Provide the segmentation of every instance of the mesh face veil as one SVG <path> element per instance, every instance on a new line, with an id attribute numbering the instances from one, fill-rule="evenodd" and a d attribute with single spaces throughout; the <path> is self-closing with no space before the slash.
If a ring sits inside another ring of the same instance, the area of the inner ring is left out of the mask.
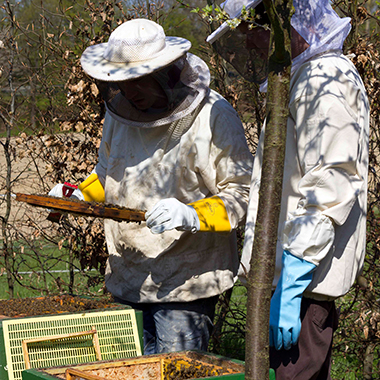
<path id="1" fill-rule="evenodd" d="M 260 0 L 253 1 L 227 1 L 220 6 L 229 14 L 235 14 L 238 18 L 243 4 L 248 9 L 255 8 L 255 24 L 251 30 L 241 25 L 233 30 L 222 26 L 220 36 L 214 41 L 214 46 L 219 54 L 236 69 L 239 74 L 249 81 L 261 84 L 266 80 L 267 74 L 267 51 L 269 47 L 269 33 L 266 41 L 260 41 L 260 47 L 257 46 L 252 39 L 253 33 L 255 33 L 260 29 L 265 30 L 259 26 L 264 26 L 267 30 L 269 26 L 269 21 L 266 15 L 264 7 Z"/>
<path id="2" fill-rule="evenodd" d="M 336 12 L 331 7 L 329 0 L 293 0 L 295 12 L 291 20 L 291 25 L 309 45 L 307 49 L 292 60 L 292 73 L 303 63 L 318 54 L 333 50 L 341 50 L 343 46 L 344 41 L 351 29 L 350 18 L 340 18 Z M 253 45 L 247 43 L 247 33 L 242 34 L 239 27 L 231 31 L 226 22 L 208 37 L 207 41 L 213 43 L 219 54 L 235 67 L 236 70 L 246 79 L 260 84 L 264 82 L 267 76 L 266 65 L 267 58 L 263 59 L 257 49 L 250 47 Z M 239 16 L 244 5 L 247 9 L 253 8 L 262 14 L 263 10 L 258 8 L 262 5 L 262 0 L 227 0 L 220 6 L 233 18 Z"/>
<path id="3" fill-rule="evenodd" d="M 309 44 L 309 48 L 293 59 L 292 66 L 292 71 L 296 70 L 301 64 L 318 54 L 333 50 L 342 50 L 344 41 L 351 30 L 350 17 L 340 18 L 336 12 L 331 7 L 329 0 L 293 0 L 293 4 L 295 9 L 295 13 L 292 17 L 291 24 L 294 28 L 304 39 Z"/>
<path id="4" fill-rule="evenodd" d="M 194 111 L 205 97 L 209 90 L 210 76 L 209 70 L 205 62 L 195 55 L 188 53 L 187 55 L 168 66 L 145 77 L 152 79 L 161 87 L 165 94 L 166 98 L 166 106 L 158 109 L 151 108 L 147 109 L 139 109 L 133 102 L 133 100 L 128 100 L 123 94 L 117 82 L 96 81 L 98 87 L 105 102 L 107 110 L 113 118 L 120 122 L 134 127 L 149 128 L 165 125 L 181 119 L 190 114 Z M 124 84 L 128 89 L 128 81 Z"/>

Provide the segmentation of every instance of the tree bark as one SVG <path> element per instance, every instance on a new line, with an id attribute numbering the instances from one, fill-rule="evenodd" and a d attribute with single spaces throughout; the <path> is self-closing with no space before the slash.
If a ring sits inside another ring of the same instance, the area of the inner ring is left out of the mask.
<path id="1" fill-rule="evenodd" d="M 373 378 L 373 370 L 374 352 L 376 344 L 374 343 L 369 343 L 366 349 L 365 354 L 363 366 L 363 378 L 366 380 L 372 380 Z"/>
<path id="2" fill-rule="evenodd" d="M 278 222 L 280 212 L 286 137 L 286 127 L 289 111 L 288 107 L 289 99 L 289 88 L 291 57 L 290 48 L 290 21 L 292 6 L 292 0 L 276 0 L 273 5 L 272 0 L 263 0 L 264 4 L 271 22 L 271 44 L 269 64 L 267 105 L 262 174 L 259 195 L 259 203 L 252 254 L 248 276 L 248 299 L 247 304 L 245 376 L 246 380 L 261 380 L 269 378 L 269 321 L 270 303 L 275 264 Z"/>
<path id="3" fill-rule="evenodd" d="M 11 172 L 12 174 L 11 165 L 11 152 L 10 145 L 11 131 L 14 123 L 15 105 L 15 92 L 13 86 L 13 66 L 16 46 L 14 40 L 14 19 L 12 6 L 8 0 L 5 5 L 10 22 L 10 37 L 9 41 L 10 51 L 8 83 L 9 83 L 11 98 L 9 116 L 1 115 L 2 118 L 6 127 L 6 135 L 5 142 L 2 144 L 7 166 L 6 175 L 6 208 L 5 215 L 1 218 L 1 222 L 3 241 L 3 246 L 2 248 L 7 277 L 9 297 L 14 298 L 14 280 L 12 272 L 12 257 L 13 251 L 12 246 L 12 242 L 9 236 L 8 224 L 11 210 Z"/>

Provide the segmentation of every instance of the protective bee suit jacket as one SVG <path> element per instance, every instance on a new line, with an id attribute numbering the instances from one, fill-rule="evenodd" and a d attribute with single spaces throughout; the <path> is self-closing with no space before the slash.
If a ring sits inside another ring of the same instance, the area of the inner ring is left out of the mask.
<path id="1" fill-rule="evenodd" d="M 312 282 L 304 293 L 306 297 L 323 300 L 335 299 L 347 292 L 362 269 L 365 252 L 369 119 L 369 107 L 364 86 L 353 64 L 339 50 L 325 52 L 301 64 L 292 75 L 290 86 L 290 114 L 287 124 L 287 136 L 280 219 L 279 223 L 274 287 L 281 273 L 281 260 L 284 248 L 292 254 L 316 265 Z M 253 169 L 252 183 L 242 259 L 239 274 L 244 281 L 249 268 L 258 203 L 265 127 L 260 138 Z"/>
<path id="2" fill-rule="evenodd" d="M 247 146 L 242 125 L 232 106 L 216 92 L 209 90 L 200 105 L 187 116 L 174 122 L 149 128 L 140 128 L 134 123 L 121 123 L 108 112 L 105 119 L 96 172 L 105 190 L 105 202 L 136 209 L 148 210 L 160 199 L 173 197 L 186 204 L 216 194 L 224 201 L 232 229 L 244 221 L 247 207 L 252 165 L 252 156 Z M 106 287 L 113 295 L 131 302 L 183 302 L 217 295 L 232 287 L 237 276 L 239 261 L 237 253 L 235 233 L 223 234 L 200 232 L 196 234 L 174 230 L 153 235 L 144 223 L 139 224 L 106 220 L 104 225 L 109 256 L 106 272 Z"/>

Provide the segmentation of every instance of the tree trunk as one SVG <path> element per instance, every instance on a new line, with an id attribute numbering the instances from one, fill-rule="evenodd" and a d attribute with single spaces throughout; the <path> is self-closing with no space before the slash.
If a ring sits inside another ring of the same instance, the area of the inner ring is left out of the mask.
<path id="1" fill-rule="evenodd" d="M 365 356 L 363 366 L 363 378 L 366 380 L 372 380 L 373 378 L 373 368 L 374 354 L 375 344 L 373 343 L 369 343 L 367 347 L 365 352 Z"/>
<path id="2" fill-rule="evenodd" d="M 269 319 L 270 303 L 275 263 L 278 223 L 280 211 L 285 150 L 286 134 L 286 127 L 289 111 L 288 107 L 289 99 L 289 88 L 291 57 L 290 50 L 290 21 L 292 5 L 292 0 L 276 0 L 273 5 L 272 0 L 263 0 L 264 4 L 271 21 L 271 45 L 269 66 L 267 104 L 264 148 L 258 212 L 255 230 L 255 237 L 248 276 L 248 299 L 247 304 L 245 376 L 246 380 L 259 380 L 268 379 L 269 373 Z"/>
<path id="3" fill-rule="evenodd" d="M 32 74 L 29 79 L 30 89 L 30 123 L 32 130 L 36 131 L 36 113 L 37 105 L 36 92 L 36 88 Z"/>
<path id="4" fill-rule="evenodd" d="M 5 6 L 11 24 L 10 29 L 10 53 L 9 66 L 10 66 L 8 79 L 11 97 L 9 115 L 1 115 L 2 118 L 6 127 L 6 135 L 5 142 L 2 144 L 7 166 L 6 175 L 6 208 L 5 215 L 1 218 L 3 242 L 3 248 L 2 248 L 5 265 L 7 276 L 8 290 L 10 299 L 14 297 L 14 281 L 12 271 L 12 261 L 13 251 L 11 239 L 9 237 L 8 225 L 11 209 L 11 162 L 11 152 L 10 145 L 11 131 L 14 123 L 15 107 L 15 92 L 13 86 L 13 66 L 16 46 L 14 40 L 14 19 L 12 5 L 7 0 Z"/>
<path id="5" fill-rule="evenodd" d="M 69 252 L 68 250 L 69 258 L 69 293 L 73 294 L 74 292 L 74 279 L 75 281 L 74 273 L 75 269 L 74 262 L 74 250 L 77 250 L 75 238 L 73 238 L 71 243 L 69 245 Z"/>

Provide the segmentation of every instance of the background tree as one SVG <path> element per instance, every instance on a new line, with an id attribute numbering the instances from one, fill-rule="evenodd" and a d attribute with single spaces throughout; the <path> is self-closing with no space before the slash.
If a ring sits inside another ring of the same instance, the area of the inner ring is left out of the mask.
<path id="1" fill-rule="evenodd" d="M 6 165 L 5 184 L 6 194 L 4 194 L 5 206 L 5 212 L 1 219 L 3 242 L 2 252 L 4 260 L 5 268 L 7 272 L 7 282 L 10 296 L 13 297 L 14 293 L 14 281 L 12 275 L 12 267 L 11 263 L 12 253 L 12 239 L 8 229 L 11 207 L 11 195 L 10 191 L 11 187 L 11 174 L 12 170 L 11 163 L 11 159 L 12 149 L 10 145 L 11 130 L 14 124 L 15 98 L 14 84 L 13 80 L 14 70 L 15 52 L 16 48 L 15 43 L 15 28 L 13 16 L 13 10 L 10 4 L 8 2 L 5 6 L 9 16 L 10 23 L 8 29 L 3 31 L 1 48 L 4 50 L 7 46 L 9 50 L 8 62 L 9 66 L 8 76 L 9 92 L 10 96 L 8 112 L 0 112 L 0 118 L 5 125 L 6 135 L 5 140 L 1 142 L 5 159 Z"/>
<path id="2" fill-rule="evenodd" d="M 270 44 L 268 68 L 268 86 L 266 112 L 266 121 L 261 184 L 259 194 L 258 214 L 255 229 L 255 237 L 252 250 L 252 256 L 247 281 L 247 291 L 248 295 L 247 306 L 246 341 L 246 365 L 245 378 L 250 380 L 268 378 L 269 370 L 269 315 L 276 254 L 276 244 L 281 201 L 282 185 L 285 152 L 286 128 L 289 111 L 289 91 L 291 60 L 291 31 L 290 21 L 292 13 L 292 0 L 263 0 L 271 25 Z"/>

